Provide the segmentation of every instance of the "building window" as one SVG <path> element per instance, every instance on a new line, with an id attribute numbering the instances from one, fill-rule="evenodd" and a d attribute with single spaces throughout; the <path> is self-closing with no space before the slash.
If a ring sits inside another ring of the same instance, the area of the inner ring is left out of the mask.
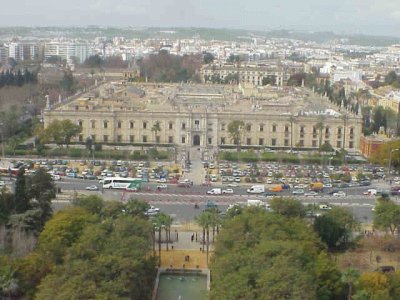
<path id="1" fill-rule="evenodd" d="M 83 121 L 81 120 L 78 121 L 78 126 L 81 127 L 83 127 Z"/>
<path id="2" fill-rule="evenodd" d="M 315 147 L 313 148 L 317 147 L 317 141 L 316 140 L 312 140 L 312 147 Z"/>
<path id="3" fill-rule="evenodd" d="M 313 127 L 313 134 L 317 134 L 317 130 L 316 127 Z"/>
<path id="4" fill-rule="evenodd" d="M 91 128 L 94 129 L 95 127 L 96 120 L 95 122 L 95 120 L 91 120 Z"/>
<path id="5" fill-rule="evenodd" d="M 104 129 L 108 128 L 108 121 L 104 121 L 103 124 L 103 128 L 106 128 Z"/>
<path id="6" fill-rule="evenodd" d="M 350 135 L 354 134 L 354 128 L 352 126 L 350 129 Z"/>
<path id="7" fill-rule="evenodd" d="M 171 121 L 169 124 L 169 130 L 172 130 L 173 128 L 173 124 Z"/>
<path id="8" fill-rule="evenodd" d="M 341 141 L 337 141 L 337 148 L 341 148 L 342 146 L 342 142 Z"/>
<path id="9" fill-rule="evenodd" d="M 169 136 L 168 139 L 168 143 L 172 144 L 173 142 L 173 136 Z"/>
<path id="10" fill-rule="evenodd" d="M 212 144 L 212 138 L 210 137 L 208 137 L 208 144 Z"/>
<path id="11" fill-rule="evenodd" d="M 117 128 L 120 129 L 122 128 L 122 123 L 123 122 L 119 121 L 117 123 Z"/>
<path id="12" fill-rule="evenodd" d="M 135 139 L 135 136 L 134 135 L 130 135 L 129 138 L 130 143 L 133 143 Z"/>
<path id="13" fill-rule="evenodd" d="M 225 131 L 225 126 L 226 126 L 223 122 L 221 125 L 221 131 Z"/>
<path id="14" fill-rule="evenodd" d="M 181 139 L 181 143 L 184 144 L 186 143 L 186 137 L 182 137 Z"/>
<path id="15" fill-rule="evenodd" d="M 199 125 L 200 124 L 199 120 L 195 120 L 195 125 Z"/>
<path id="16" fill-rule="evenodd" d="M 261 132 L 265 131 L 264 130 L 264 125 L 260 125 L 259 130 Z"/>
<path id="17" fill-rule="evenodd" d="M 160 136 L 156 136 L 156 143 L 160 143 Z"/>
<path id="18" fill-rule="evenodd" d="M 83 136 L 81 133 L 79 136 L 79 142 L 83 142 Z"/>
<path id="19" fill-rule="evenodd" d="M 306 127 L 302 126 L 300 128 L 300 133 L 303 134 L 305 133 L 305 128 Z"/>
<path id="20" fill-rule="evenodd" d="M 145 135 L 142 136 L 142 141 L 143 143 L 147 143 L 147 136 Z"/>
<path id="21" fill-rule="evenodd" d="M 130 121 L 129 126 L 130 129 L 133 129 L 134 127 L 134 122 L 132 121 Z"/>
<path id="22" fill-rule="evenodd" d="M 107 143 L 108 141 L 108 135 L 104 135 L 103 138 L 103 142 Z"/>
<path id="23" fill-rule="evenodd" d="M 147 122 L 143 122 L 143 129 L 147 129 Z"/>
<path id="24" fill-rule="evenodd" d="M 251 126 L 252 128 L 251 124 L 247 124 L 246 127 L 246 129 L 249 133 L 251 130 Z"/>
<path id="25" fill-rule="evenodd" d="M 95 142 L 96 140 L 96 135 L 91 135 L 92 142 Z"/>
<path id="26" fill-rule="evenodd" d="M 285 133 L 288 133 L 289 131 L 289 126 L 287 125 L 285 125 Z"/>
<path id="27" fill-rule="evenodd" d="M 351 141 L 349 143 L 349 148 L 352 149 L 354 148 L 354 143 L 355 142 Z"/>
<path id="28" fill-rule="evenodd" d="M 342 133 L 342 129 L 343 128 L 339 127 L 337 133 L 339 135 L 343 134 Z"/>
<path id="29" fill-rule="evenodd" d="M 247 138 L 246 141 L 246 143 L 247 145 L 251 145 L 251 138 Z"/>
<path id="30" fill-rule="evenodd" d="M 182 123 L 181 125 L 181 129 L 184 129 L 182 130 L 186 129 L 186 123 Z"/>
<path id="31" fill-rule="evenodd" d="M 117 138 L 117 142 L 120 143 L 122 142 L 122 135 L 118 135 Z"/>
<path id="32" fill-rule="evenodd" d="M 225 137 L 221 137 L 221 141 L 220 144 L 223 145 L 225 144 Z"/>
<path id="33" fill-rule="evenodd" d="M 263 138 L 259 138 L 259 145 L 262 146 L 264 145 L 264 139 Z"/>
<path id="34" fill-rule="evenodd" d="M 272 132 L 276 132 L 277 131 L 277 127 L 274 123 L 274 125 L 272 125 Z"/>
<path id="35" fill-rule="evenodd" d="M 271 141 L 271 145 L 274 146 L 276 146 L 276 140 L 274 137 Z"/>
<path id="36" fill-rule="evenodd" d="M 286 139 L 284 141 L 284 146 L 287 146 L 285 147 L 289 146 L 289 141 L 290 140 Z"/>

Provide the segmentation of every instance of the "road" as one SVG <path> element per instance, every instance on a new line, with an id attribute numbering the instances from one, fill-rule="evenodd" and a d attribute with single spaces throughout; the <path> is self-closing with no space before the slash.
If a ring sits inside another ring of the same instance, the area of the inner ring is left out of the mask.
<path id="1" fill-rule="evenodd" d="M 242 186 L 231 188 L 236 192 L 232 195 L 207 195 L 206 193 L 211 187 L 198 186 L 194 186 L 190 188 L 181 188 L 174 185 L 168 185 L 168 190 L 157 191 L 156 187 L 157 183 L 149 183 L 144 187 L 144 191 L 135 193 L 118 190 L 102 190 L 90 192 L 86 190 L 85 193 L 98 195 L 107 200 L 122 200 L 126 201 L 130 198 L 139 198 L 157 206 L 163 211 L 173 216 L 177 222 L 184 222 L 193 220 L 196 215 L 200 213 L 204 204 L 208 201 L 212 201 L 218 204 L 221 210 L 225 210 L 229 204 L 240 202 L 245 202 L 249 199 L 259 199 L 267 202 L 272 198 L 258 195 L 248 195 L 246 192 L 247 186 Z M 376 197 L 363 195 L 363 192 L 370 188 L 378 187 L 374 185 L 367 187 L 354 187 L 343 189 L 347 193 L 346 197 L 334 197 L 325 193 L 319 195 L 314 197 L 300 196 L 295 197 L 305 205 L 310 204 L 319 204 L 323 203 L 345 207 L 351 210 L 358 220 L 365 222 L 372 222 L 372 209 L 376 201 Z M 56 183 L 61 189 L 70 191 L 74 190 L 78 192 L 84 190 L 86 186 L 94 184 L 100 187 L 97 181 L 78 179 L 66 179 Z M 279 196 L 291 196 L 291 192 L 288 190 L 279 193 Z M 212 187 L 228 187 L 225 185 L 213 185 Z M 195 209 L 194 204 L 200 205 L 200 209 Z M 399 198 L 394 198 L 395 202 L 399 202 Z M 326 191 L 332 190 L 328 188 Z"/>

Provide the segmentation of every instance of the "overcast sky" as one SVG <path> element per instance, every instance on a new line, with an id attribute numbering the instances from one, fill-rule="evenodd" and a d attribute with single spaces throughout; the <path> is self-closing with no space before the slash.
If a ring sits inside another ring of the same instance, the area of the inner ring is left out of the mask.
<path id="1" fill-rule="evenodd" d="M 16 1 L 0 0 L 0 26 L 77 26 L 94 25 L 119 26 L 206 27 L 256 29 L 294 29 L 320 31 L 327 30 L 339 33 L 358 33 L 400 36 L 400 0 L 251 0 L 118 0 L 22 0 Z"/>

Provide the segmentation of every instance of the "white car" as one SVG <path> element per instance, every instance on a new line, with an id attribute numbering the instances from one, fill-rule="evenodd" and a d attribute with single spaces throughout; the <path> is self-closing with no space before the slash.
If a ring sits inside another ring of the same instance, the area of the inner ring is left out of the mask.
<path id="1" fill-rule="evenodd" d="M 160 184 L 158 185 L 157 186 L 158 191 L 159 190 L 163 189 L 167 189 L 168 187 L 168 185 L 166 184 Z"/>
<path id="2" fill-rule="evenodd" d="M 240 186 L 236 183 L 230 183 L 229 182 L 228 187 L 237 187 Z"/>
<path id="3" fill-rule="evenodd" d="M 318 193 L 314 191 L 311 191 L 306 193 L 305 192 L 304 196 L 311 197 L 318 196 Z"/>
<path id="4" fill-rule="evenodd" d="M 332 188 L 333 187 L 332 184 L 328 183 L 324 184 L 324 187 L 327 188 Z"/>
<path id="5" fill-rule="evenodd" d="M 319 204 L 319 208 L 322 210 L 330 210 L 333 208 L 330 206 L 325 204 L 321 204 L 320 206 Z"/>
<path id="6" fill-rule="evenodd" d="M 222 189 L 222 194 L 233 194 L 234 193 L 233 189 L 224 189 L 223 191 Z"/>
<path id="7" fill-rule="evenodd" d="M 84 189 L 92 191 L 97 191 L 99 189 L 98 186 L 94 185 L 89 185 L 91 186 L 88 186 Z"/>
<path id="8" fill-rule="evenodd" d="M 345 197 L 346 195 L 346 193 L 342 191 L 339 191 L 335 193 L 332 195 L 335 197 Z"/>
<path id="9" fill-rule="evenodd" d="M 304 189 L 296 189 L 292 191 L 292 194 L 295 195 L 300 195 L 304 194 Z"/>
<path id="10" fill-rule="evenodd" d="M 160 210 L 160 209 L 151 205 L 150 207 L 145 214 L 148 215 L 156 215 Z"/>

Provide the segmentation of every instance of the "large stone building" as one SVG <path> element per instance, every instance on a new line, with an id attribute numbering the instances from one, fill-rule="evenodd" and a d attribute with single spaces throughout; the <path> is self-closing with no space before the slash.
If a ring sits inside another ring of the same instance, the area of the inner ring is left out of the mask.
<path id="1" fill-rule="evenodd" d="M 83 97 L 46 109 L 44 115 L 45 127 L 54 119 L 69 119 L 82 126 L 82 133 L 76 141 L 84 142 L 88 136 L 98 143 L 134 145 L 171 144 L 178 146 L 195 146 L 215 148 L 234 144 L 227 126 L 234 120 L 241 120 L 245 124 L 241 131 L 241 144 L 244 146 L 286 149 L 296 148 L 315 149 L 325 142 L 329 142 L 334 148 L 358 151 L 361 132 L 361 118 L 345 110 L 333 106 L 325 98 L 315 95 L 309 90 L 303 88 L 283 87 L 249 87 L 226 85 L 137 84 L 105 84 Z"/>

